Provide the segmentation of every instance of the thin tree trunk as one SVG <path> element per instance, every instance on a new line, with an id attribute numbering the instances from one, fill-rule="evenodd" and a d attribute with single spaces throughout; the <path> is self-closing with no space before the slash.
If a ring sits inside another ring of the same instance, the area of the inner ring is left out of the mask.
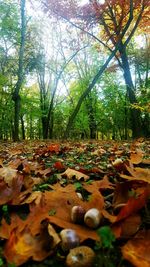
<path id="1" fill-rule="evenodd" d="M 12 95 L 12 98 L 14 102 L 14 141 L 18 141 L 19 139 L 19 127 L 20 109 L 21 100 L 19 92 L 22 86 L 23 81 L 24 77 L 23 62 L 24 57 L 25 39 L 26 25 L 25 10 L 25 6 L 26 0 L 21 0 L 21 7 L 20 5 L 21 11 L 21 38 L 20 42 L 19 59 L 19 63 L 18 72 L 17 76 L 18 76 L 17 82 L 15 86 L 14 91 Z"/>
<path id="2" fill-rule="evenodd" d="M 124 47 L 122 47 L 119 51 L 121 55 L 122 65 L 124 74 L 125 84 L 126 82 L 127 95 L 129 99 L 130 104 L 136 104 L 137 102 L 134 90 L 135 89 L 133 83 L 130 70 L 128 59 L 126 52 L 126 48 Z M 132 132 L 133 138 L 135 138 L 140 137 L 142 134 L 142 128 L 140 116 L 140 111 L 136 109 L 133 107 L 131 107 L 131 113 L 130 111 L 131 119 Z"/>
<path id="3" fill-rule="evenodd" d="M 87 110 L 89 121 L 90 137 L 90 139 L 96 139 L 96 135 L 97 127 L 95 117 L 92 98 L 89 94 L 88 99 L 87 106 Z"/>
<path id="4" fill-rule="evenodd" d="M 124 127 L 124 139 L 127 140 L 128 138 L 128 120 L 127 105 L 127 96 L 126 94 L 125 103 L 124 114 L 125 118 Z"/>
<path id="5" fill-rule="evenodd" d="M 23 140 L 25 140 L 25 129 L 23 116 L 21 116 L 21 122 L 22 136 Z"/>
<path id="6" fill-rule="evenodd" d="M 51 118 L 49 128 L 49 138 L 52 139 L 53 137 L 53 132 L 54 118 L 54 110 L 52 110 L 51 114 Z"/>
<path id="7" fill-rule="evenodd" d="M 65 139 L 68 138 L 70 130 L 73 125 L 75 119 L 79 111 L 84 100 L 91 91 L 100 78 L 107 67 L 111 60 L 115 55 L 117 50 L 118 50 L 119 42 L 115 49 L 110 55 L 106 61 L 95 76 L 92 81 L 80 97 L 76 106 L 69 118 L 64 134 L 64 137 Z"/>

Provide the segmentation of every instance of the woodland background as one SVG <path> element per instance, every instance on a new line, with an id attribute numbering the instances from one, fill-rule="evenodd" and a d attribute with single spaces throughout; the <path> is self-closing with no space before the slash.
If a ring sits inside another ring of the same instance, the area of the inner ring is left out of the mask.
<path id="1" fill-rule="evenodd" d="M 150 152 L 150 72 L 150 0 L 81 0 L 0 0 L 0 266 L 7 267 L 23 266 L 28 267 L 65 266 L 76 267 L 150 267 L 150 261 Z M 92 224 L 88 222 L 87 215 L 90 211 Z M 75 263 L 67 259 L 75 259 Z M 61 231 L 65 231 L 64 237 Z"/>
<path id="2" fill-rule="evenodd" d="M 130 1 L 126 0 L 104 1 L 74 1 L 68 0 L 64 1 L 56 0 L 30 1 L 0 0 L 0 129 L 0 139 L 5 140 L 11 139 L 15 140 L 24 139 L 43 139 L 52 138 L 56 139 L 67 138 L 127 139 L 142 136 L 148 137 L 150 133 L 150 108 L 149 104 L 150 94 L 150 78 L 149 74 L 150 62 L 150 28 L 149 11 L 150 4 L 148 0 Z"/>

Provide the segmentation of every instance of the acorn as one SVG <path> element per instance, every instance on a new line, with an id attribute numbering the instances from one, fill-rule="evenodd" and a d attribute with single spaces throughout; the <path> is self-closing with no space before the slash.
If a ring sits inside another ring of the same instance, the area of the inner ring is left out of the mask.
<path id="1" fill-rule="evenodd" d="M 95 208 L 92 208 L 90 209 L 85 213 L 84 218 L 84 222 L 88 227 L 93 228 L 97 228 L 99 226 L 102 216 L 99 210 Z"/>
<path id="2" fill-rule="evenodd" d="M 73 206 L 71 212 L 71 220 L 75 223 L 79 223 L 79 224 L 83 222 L 84 222 L 84 216 L 86 212 L 84 208 L 81 206 Z"/>
<path id="3" fill-rule="evenodd" d="M 116 158 L 114 162 L 112 162 L 113 167 L 118 171 L 119 171 L 123 170 L 124 166 L 124 164 L 122 160 L 123 159 L 117 158 L 117 160 Z"/>
<path id="4" fill-rule="evenodd" d="M 60 232 L 61 242 L 61 246 L 63 250 L 63 251 L 67 251 L 78 246 L 79 246 L 80 242 L 79 236 L 77 234 L 75 230 L 69 229 L 64 229 Z"/>
<path id="5" fill-rule="evenodd" d="M 116 167 L 123 163 L 122 159 L 118 158 L 116 159 L 114 159 L 116 160 L 112 162 L 113 166 Z"/>
<path id="6" fill-rule="evenodd" d="M 73 249 L 72 248 L 66 258 L 66 266 L 69 267 L 92 267 L 94 262 L 95 257 L 95 253 L 94 252 L 90 247 L 84 246 L 80 246 Z"/>

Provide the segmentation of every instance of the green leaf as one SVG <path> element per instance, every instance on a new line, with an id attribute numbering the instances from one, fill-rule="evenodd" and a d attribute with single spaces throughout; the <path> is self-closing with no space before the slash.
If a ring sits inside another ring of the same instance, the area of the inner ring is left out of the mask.
<path id="1" fill-rule="evenodd" d="M 105 248 L 109 248 L 107 249 L 113 248 L 113 244 L 111 244 L 115 241 L 115 237 L 110 227 L 108 226 L 104 226 L 100 228 L 97 231 L 98 234 L 100 238 L 102 247 Z"/>
<path id="2" fill-rule="evenodd" d="M 4 263 L 2 258 L 0 258 L 0 266 L 4 266 Z"/>
<path id="3" fill-rule="evenodd" d="M 3 205 L 2 207 L 2 211 L 5 213 L 8 213 L 8 205 Z"/>
<path id="4" fill-rule="evenodd" d="M 76 189 L 77 190 L 82 188 L 82 184 L 79 182 L 75 182 L 74 185 Z"/>
<path id="5" fill-rule="evenodd" d="M 8 263 L 8 267 L 15 267 L 17 266 L 13 263 Z"/>
<path id="6" fill-rule="evenodd" d="M 51 209 L 48 214 L 50 215 L 48 216 L 54 216 L 56 214 L 56 210 L 55 209 Z"/>

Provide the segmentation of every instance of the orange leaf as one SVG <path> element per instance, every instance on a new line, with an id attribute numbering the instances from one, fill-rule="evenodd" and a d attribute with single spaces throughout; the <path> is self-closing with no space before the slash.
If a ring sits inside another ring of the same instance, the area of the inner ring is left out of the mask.
<path id="1" fill-rule="evenodd" d="M 150 169 L 138 168 L 140 167 L 134 168 L 126 166 L 126 168 L 128 171 L 132 176 L 124 175 L 125 174 L 120 174 L 120 177 L 123 178 L 130 180 L 134 180 L 133 179 L 144 181 L 150 183 Z"/>
<path id="2" fill-rule="evenodd" d="M 135 153 L 133 151 L 130 156 L 130 161 L 134 164 L 138 164 L 142 162 L 143 154 L 143 152 L 141 150 L 137 149 Z"/>
<path id="3" fill-rule="evenodd" d="M 51 144 L 48 148 L 49 151 L 52 152 L 58 153 L 60 150 L 60 145 L 58 144 Z"/>
<path id="4" fill-rule="evenodd" d="M 77 180 L 81 180 L 79 179 L 84 178 L 84 180 L 90 179 L 89 178 L 89 176 L 82 173 L 73 169 L 69 168 L 64 172 L 60 174 L 62 175 L 59 176 L 63 177 L 61 176 L 67 176 L 68 179 L 72 179 L 74 176 Z"/>
<path id="5" fill-rule="evenodd" d="M 11 187 L 12 184 L 12 180 L 15 178 L 17 174 L 17 170 L 13 169 L 9 167 L 2 167 L 4 168 L 0 168 L 0 178 L 3 178 L 4 180 L 8 185 L 9 186 Z"/>
<path id="6" fill-rule="evenodd" d="M 117 239 L 118 238 L 130 238 L 135 234 L 136 234 L 139 229 L 139 228 L 141 224 L 141 217 L 137 214 L 135 214 L 130 216 L 124 220 L 114 224 L 111 228 L 114 233 Z"/>
<path id="7" fill-rule="evenodd" d="M 46 169 L 42 170 L 39 169 L 36 171 L 35 172 L 36 175 L 43 176 L 45 178 L 53 171 L 49 168 Z"/>
<path id="8" fill-rule="evenodd" d="M 105 219 L 106 218 L 107 219 L 112 223 L 116 222 L 117 216 L 111 215 L 108 211 L 103 209 L 102 211 L 101 211 Z"/>
<path id="9" fill-rule="evenodd" d="M 132 239 L 127 242 L 122 248 L 122 253 L 124 258 L 126 259 L 136 267 L 149 267 L 150 265 L 150 255 L 149 251 L 150 247 L 150 230 L 146 230 L 148 231 L 142 231 L 139 233 Z M 141 233 L 141 237 L 140 235 Z"/>
<path id="10" fill-rule="evenodd" d="M 58 161 L 54 163 L 54 168 L 56 168 L 58 170 L 63 170 L 65 168 L 63 164 L 61 163 L 63 162 Z"/>
<path id="11" fill-rule="evenodd" d="M 28 228 L 25 228 L 21 233 L 17 233 L 15 230 L 11 233 L 10 237 L 6 243 L 5 247 L 4 248 L 4 255 L 8 263 L 13 263 L 17 266 L 19 266 L 24 263 L 30 258 L 32 257 L 34 259 L 32 260 L 41 261 L 46 258 L 46 257 L 52 253 L 51 248 L 51 241 L 52 243 L 50 236 L 48 235 L 48 231 L 45 230 L 47 229 L 41 229 L 41 231 L 37 236 L 33 236 Z"/>
<path id="12" fill-rule="evenodd" d="M 135 197 L 131 197 L 126 204 L 120 211 L 117 217 L 117 220 L 115 221 L 119 221 L 123 219 L 128 217 L 130 215 L 137 212 L 138 211 L 145 206 L 146 203 L 150 195 L 150 186 L 147 186 L 142 194 L 136 198 Z"/>
<path id="13" fill-rule="evenodd" d="M 8 183 L 12 184 L 11 185 L 11 187 L 7 186 L 7 185 L 4 181 L 0 181 L 0 205 L 6 204 L 7 203 L 11 201 L 11 203 L 16 204 L 17 200 L 17 198 L 19 194 L 21 191 L 21 190 L 23 183 L 23 176 L 19 175 L 21 176 L 16 177 L 10 180 L 12 181 Z"/>

